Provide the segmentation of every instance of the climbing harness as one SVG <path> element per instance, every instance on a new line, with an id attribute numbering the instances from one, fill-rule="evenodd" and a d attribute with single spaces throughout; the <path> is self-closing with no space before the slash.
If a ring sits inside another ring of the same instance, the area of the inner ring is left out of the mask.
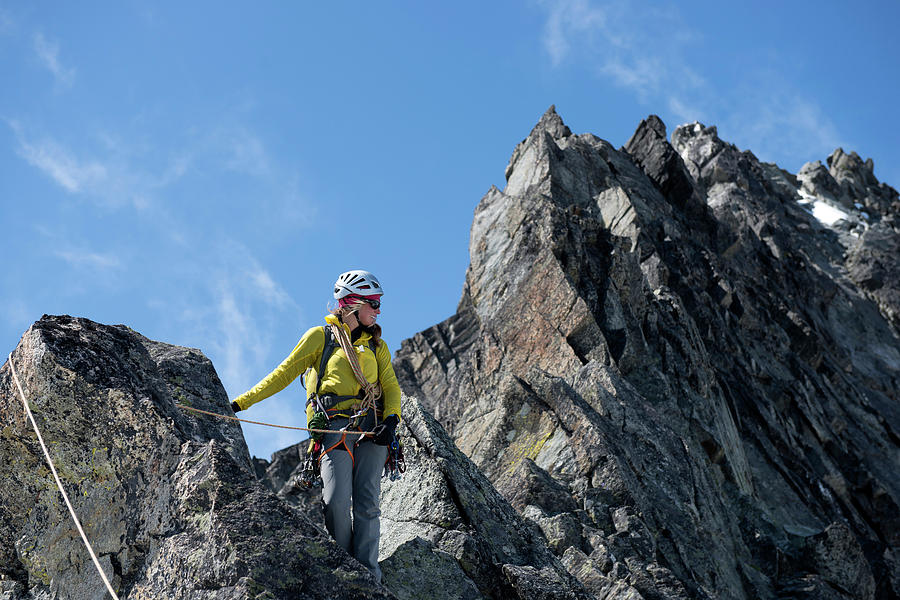
<path id="1" fill-rule="evenodd" d="M 371 411 L 376 427 L 379 421 L 378 401 L 383 394 L 380 385 L 369 382 L 365 377 L 360 366 L 356 352 L 343 328 L 332 323 L 330 337 L 328 331 L 325 327 L 326 341 L 319 373 L 323 373 L 325 363 L 331 352 L 325 353 L 329 348 L 329 339 L 334 338 L 343 350 L 362 391 L 357 397 L 362 396 L 362 402 L 354 405 L 356 412 L 349 419 L 348 424 L 341 430 L 358 429 L 360 420 Z M 395 434 L 388 450 L 388 455 L 385 462 L 384 475 L 393 480 L 399 479 L 406 468 L 401 446 Z M 342 444 L 349 451 L 346 441 L 346 432 L 340 441 L 323 451 L 319 456 L 318 461 L 325 454 Z M 319 401 L 318 386 L 319 378 L 315 398 Z M 376 348 L 372 346 L 373 354 Z M 359 444 L 361 437 L 355 444 Z M 351 451 L 351 461 L 353 456 Z"/>
<path id="2" fill-rule="evenodd" d="M 337 324 L 323 326 L 324 343 L 316 379 L 316 390 L 307 398 L 307 407 L 312 403 L 314 412 L 322 412 L 330 422 L 336 416 L 347 417 L 348 423 L 338 430 L 329 430 L 328 433 L 341 432 L 341 439 L 326 448 L 322 447 L 313 460 L 309 455 L 313 450 L 312 444 L 304 463 L 309 465 L 314 461 L 319 464 L 322 456 L 341 446 L 353 457 L 352 449 L 347 439 L 347 435 L 358 435 L 362 419 L 371 414 L 376 426 L 379 421 L 379 401 L 383 393 L 378 383 L 372 383 L 367 380 L 360 366 L 356 348 L 352 343 L 343 327 Z M 322 380 L 328 361 L 337 347 L 341 347 L 361 390 L 355 395 L 320 394 Z M 349 407 L 352 413 L 347 415 L 348 408 L 334 408 L 339 404 L 348 400 L 360 400 Z M 370 339 L 369 346 L 374 355 L 377 351 L 377 347 L 374 339 Z M 313 478 L 311 466 L 305 480 Z M 366 436 L 360 436 L 353 445 L 354 447 Z"/>
<path id="3" fill-rule="evenodd" d="M 382 396 L 380 385 L 369 383 L 362 372 L 355 349 L 341 326 L 337 325 L 322 326 L 325 339 L 316 380 L 316 391 L 307 398 L 307 405 L 313 404 L 315 411 L 325 413 L 330 421 L 332 409 L 338 404 L 347 400 L 358 399 L 375 407 L 377 425 L 377 409 L 376 400 Z M 328 360 L 339 345 L 343 351 L 360 386 L 360 392 L 354 395 L 320 394 L 321 382 Z M 370 339 L 369 346 L 374 355 L 377 349 L 374 339 Z M 360 415 L 353 415 L 358 419 Z"/>
<path id="4" fill-rule="evenodd" d="M 87 550 L 95 566 L 109 593 L 115 600 L 119 600 L 99 562 L 67 495 L 64 489 L 32 413 L 16 373 L 12 359 L 11 353 L 8 357 L 8 363 L 24 407 L 25 412 L 32 425 L 59 490 L 63 497 L 73 520 Z"/>
<path id="5" fill-rule="evenodd" d="M 337 340 L 346 356 L 356 379 L 360 386 L 360 395 L 363 395 L 361 406 L 357 409 L 357 413 L 351 418 L 350 424 L 357 428 L 359 419 L 371 409 L 376 425 L 378 424 L 378 415 L 377 400 L 381 398 L 382 394 L 381 386 L 377 383 L 372 383 L 367 380 L 361 369 L 355 349 L 342 326 L 331 324 L 332 334 Z"/>

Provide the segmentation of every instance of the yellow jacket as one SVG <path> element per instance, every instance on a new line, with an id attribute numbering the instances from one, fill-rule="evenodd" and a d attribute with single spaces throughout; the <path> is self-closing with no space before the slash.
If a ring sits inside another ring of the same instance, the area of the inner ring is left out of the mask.
<path id="1" fill-rule="evenodd" d="M 315 394 L 319 367 L 325 343 L 323 327 L 313 327 L 306 332 L 286 359 L 269 374 L 251 389 L 234 400 L 242 410 L 282 390 L 309 368 L 313 368 L 306 382 L 308 399 Z M 371 337 L 369 333 L 363 331 L 354 343 L 361 369 L 368 382 L 380 382 L 383 391 L 384 417 L 395 414 L 399 419 L 401 391 L 391 363 L 391 355 L 386 343 L 382 339 L 374 355 L 369 344 Z M 325 367 L 319 391 L 320 395 L 331 394 L 342 396 L 357 395 L 361 390 L 343 350 L 337 345 Z M 350 337 L 349 327 L 332 314 L 325 317 L 327 323 L 342 326 Z M 348 409 L 360 400 L 350 399 L 337 404 L 336 409 Z M 311 404 L 307 408 L 307 419 L 311 418 L 314 409 Z"/>

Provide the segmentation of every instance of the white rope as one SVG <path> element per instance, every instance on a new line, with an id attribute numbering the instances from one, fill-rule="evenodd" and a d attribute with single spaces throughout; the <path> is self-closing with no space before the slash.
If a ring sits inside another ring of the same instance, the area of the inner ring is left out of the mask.
<path id="1" fill-rule="evenodd" d="M 65 501 L 71 516 L 92 559 L 94 564 L 102 579 L 109 593 L 115 600 L 119 599 L 108 580 L 87 538 L 76 514 L 63 487 L 52 460 L 46 447 L 35 420 L 31 412 L 27 401 L 14 368 L 11 353 L 8 360 L 13 377 L 24 406 L 25 412 L 30 420 L 39 441 L 45 457 L 50 467 L 58 488 L 62 495 Z"/>

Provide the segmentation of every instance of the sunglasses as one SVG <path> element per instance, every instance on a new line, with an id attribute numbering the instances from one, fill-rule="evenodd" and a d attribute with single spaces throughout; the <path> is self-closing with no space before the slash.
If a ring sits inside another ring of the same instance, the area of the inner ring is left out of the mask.
<path id="1" fill-rule="evenodd" d="M 377 310 L 379 309 L 381 304 L 380 300 L 376 300 L 366 299 L 363 298 L 362 301 L 369 305 L 372 309 Z"/>

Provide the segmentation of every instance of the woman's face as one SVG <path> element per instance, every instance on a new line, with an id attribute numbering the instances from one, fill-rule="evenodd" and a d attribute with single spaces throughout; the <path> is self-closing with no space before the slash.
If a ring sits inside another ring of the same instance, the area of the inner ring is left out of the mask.
<path id="1" fill-rule="evenodd" d="M 380 314 L 380 309 L 373 309 L 370 304 L 364 303 L 357 309 L 357 316 L 358 320 L 363 326 L 370 327 L 375 324 L 378 314 Z"/>

